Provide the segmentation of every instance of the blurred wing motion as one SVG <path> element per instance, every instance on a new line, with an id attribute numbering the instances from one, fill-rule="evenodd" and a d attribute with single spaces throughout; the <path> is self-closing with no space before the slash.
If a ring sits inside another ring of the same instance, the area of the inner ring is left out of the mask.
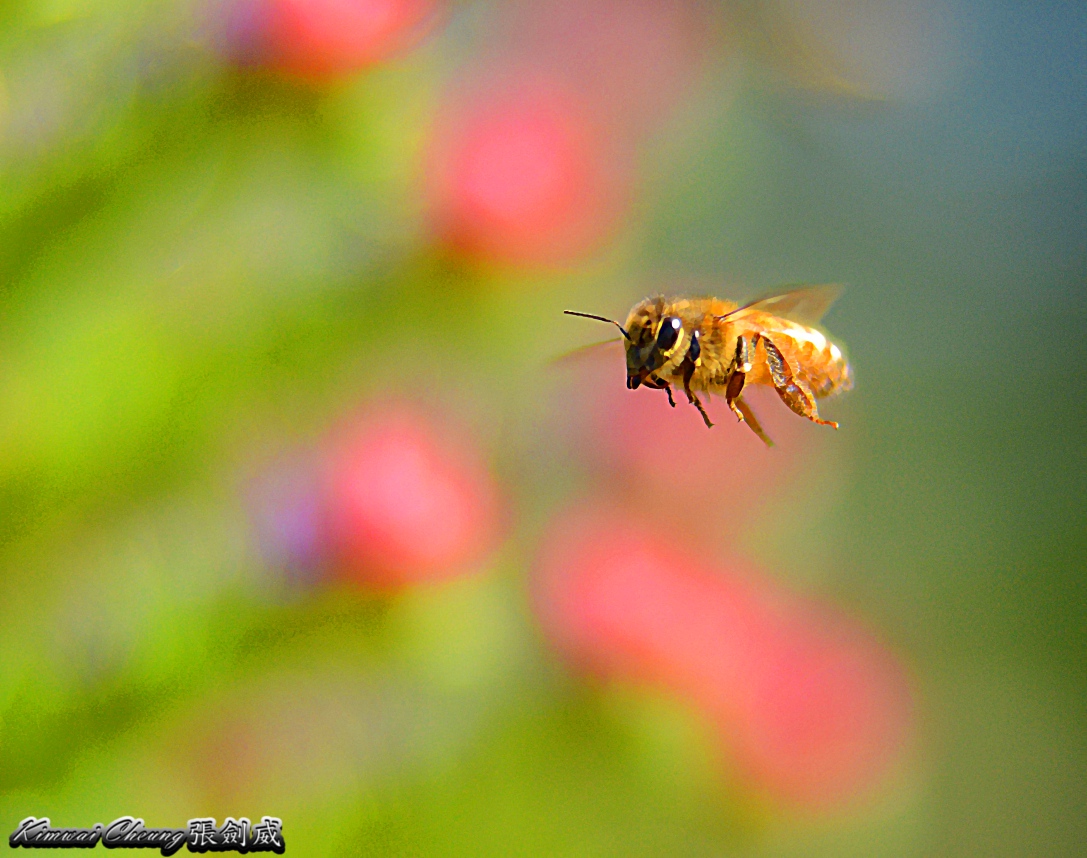
<path id="1" fill-rule="evenodd" d="M 817 325 L 822 317 L 842 292 L 840 284 L 801 285 L 791 290 L 757 299 L 718 318 L 731 319 L 747 312 L 762 312 L 805 325 Z"/>
<path id="2" fill-rule="evenodd" d="M 790 12 L 788 4 L 750 3 L 737 7 L 738 33 L 744 49 L 759 60 L 786 83 L 800 89 L 829 97 L 873 102 L 885 100 L 884 94 L 855 70 L 850 69 L 840 47 L 836 47 L 818 28 L 803 22 L 803 17 Z"/>
<path id="3" fill-rule="evenodd" d="M 615 354 L 620 355 L 624 352 L 622 339 L 611 339 L 578 347 L 557 356 L 549 361 L 549 367 L 558 368 L 572 366 L 586 360 L 601 358 Z"/>

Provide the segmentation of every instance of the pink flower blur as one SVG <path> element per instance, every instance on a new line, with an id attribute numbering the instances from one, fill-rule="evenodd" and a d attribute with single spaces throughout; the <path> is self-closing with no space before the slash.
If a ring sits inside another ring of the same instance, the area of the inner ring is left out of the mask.
<path id="1" fill-rule="evenodd" d="M 226 39 L 233 54 L 246 63 L 275 69 L 288 75 L 311 80 L 324 80 L 350 74 L 383 61 L 410 48 L 420 40 L 438 17 L 442 4 L 437 0 L 233 0 L 228 18 Z"/>
<path id="2" fill-rule="evenodd" d="M 556 0 L 547 3 L 525 2 L 516 14 L 514 44 L 519 55 L 560 75 L 592 105 L 594 116 L 606 117 L 607 124 L 617 130 L 642 133 L 667 116 L 684 99 L 704 70 L 713 25 L 707 8 L 698 0 Z"/>
<path id="3" fill-rule="evenodd" d="M 446 242 L 464 253 L 497 262 L 554 264 L 572 261 L 594 250 L 613 228 L 619 212 L 619 185 L 604 144 L 576 96 L 539 82 L 525 82 L 508 90 L 477 93 L 475 97 L 457 104 L 434 138 L 431 149 L 428 189 L 436 231 Z"/>
<path id="4" fill-rule="evenodd" d="M 794 599 L 744 564 L 734 562 L 722 571 L 687 553 L 675 540 L 651 536 L 617 513 L 582 508 L 564 516 L 549 530 L 539 564 L 538 604 L 545 630 L 558 649 L 582 668 L 603 677 L 653 684 L 674 691 L 698 707 L 717 727 L 739 768 L 756 784 L 780 800 L 819 810 L 863 795 L 879 784 L 902 753 L 911 718 L 911 702 L 904 671 L 889 650 L 854 622 L 821 605 Z"/>
<path id="5" fill-rule="evenodd" d="M 393 587 L 457 576 L 477 569 L 498 541 L 498 490 L 477 452 L 465 442 L 451 440 L 428 416 L 402 405 L 367 415 L 341 433 L 329 454 L 325 502 L 330 541 L 345 577 L 376 587 Z"/>

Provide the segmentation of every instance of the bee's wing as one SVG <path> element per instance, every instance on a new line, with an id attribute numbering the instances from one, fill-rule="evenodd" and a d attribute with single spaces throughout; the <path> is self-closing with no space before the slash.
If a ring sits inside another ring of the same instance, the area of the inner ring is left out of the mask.
<path id="1" fill-rule="evenodd" d="M 610 355 L 614 352 L 618 355 L 623 353 L 624 340 L 620 339 L 610 339 L 605 341 L 590 344 L 578 347 L 552 358 L 549 362 L 549 366 L 556 368 L 575 365 L 583 360 L 601 358 Z"/>
<path id="2" fill-rule="evenodd" d="M 729 318 L 751 311 L 763 312 L 806 325 L 816 325 L 841 293 L 842 287 L 838 284 L 802 285 L 757 299 L 730 312 L 720 318 Z"/>

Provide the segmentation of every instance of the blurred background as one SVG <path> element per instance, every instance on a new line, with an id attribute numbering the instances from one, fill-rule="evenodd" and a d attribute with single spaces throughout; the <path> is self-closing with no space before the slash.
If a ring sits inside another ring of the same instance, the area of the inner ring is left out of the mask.
<path id="1" fill-rule="evenodd" d="M 279 816 L 290 855 L 1083 855 L 1087 819 L 1087 6 L 1060 2 L 753 0 L 221 0 L 8 0 L 0 9 L 0 829 L 33 815 L 80 827 L 130 814 L 166 828 L 199 816 Z M 820 406 L 839 432 L 799 420 L 771 396 L 751 400 L 776 445 L 768 450 L 714 401 L 715 429 L 651 390 L 626 391 L 621 350 L 553 360 L 613 332 L 562 309 L 619 317 L 646 294 L 711 294 L 740 301 L 798 281 L 846 284 L 826 328 L 849 352 L 857 388 Z"/>

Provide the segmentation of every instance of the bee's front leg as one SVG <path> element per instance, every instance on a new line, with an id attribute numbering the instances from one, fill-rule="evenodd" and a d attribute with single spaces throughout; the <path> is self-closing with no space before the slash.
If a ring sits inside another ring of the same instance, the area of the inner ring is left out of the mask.
<path id="1" fill-rule="evenodd" d="M 661 386 L 666 392 L 668 399 L 669 405 L 675 409 L 676 405 L 673 395 L 671 387 L 668 383 L 662 380 L 661 382 Z"/>
<path id="2" fill-rule="evenodd" d="M 646 382 L 646 386 L 656 389 L 662 389 L 666 392 L 670 406 L 675 408 L 676 404 L 673 396 L 671 387 L 668 382 L 651 376 Z"/>

